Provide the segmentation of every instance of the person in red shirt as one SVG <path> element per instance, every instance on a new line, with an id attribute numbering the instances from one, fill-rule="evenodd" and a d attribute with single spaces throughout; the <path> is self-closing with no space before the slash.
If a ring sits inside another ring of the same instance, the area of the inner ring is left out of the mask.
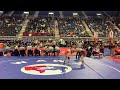
<path id="1" fill-rule="evenodd" d="M 115 55 L 120 55 L 120 48 L 117 44 L 115 50 Z"/>

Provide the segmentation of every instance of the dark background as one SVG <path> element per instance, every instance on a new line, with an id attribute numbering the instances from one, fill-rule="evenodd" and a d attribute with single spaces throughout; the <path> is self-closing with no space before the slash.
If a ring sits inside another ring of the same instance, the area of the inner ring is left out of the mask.
<path id="1" fill-rule="evenodd" d="M 58 11 L 60 10 L 64 11 L 67 10 L 68 12 L 68 10 L 72 11 L 77 10 L 75 11 L 80 11 L 84 10 L 85 11 L 90 10 L 94 11 L 95 10 L 118 10 L 116 11 L 120 10 L 119 0 L 1 0 L 0 7 L 1 10 L 6 10 L 10 11 L 15 10 L 29 10 L 27 11 L 33 10 L 37 10 L 42 11 L 40 10 L 52 11 L 50 10 L 56 11 L 54 10 Z"/>

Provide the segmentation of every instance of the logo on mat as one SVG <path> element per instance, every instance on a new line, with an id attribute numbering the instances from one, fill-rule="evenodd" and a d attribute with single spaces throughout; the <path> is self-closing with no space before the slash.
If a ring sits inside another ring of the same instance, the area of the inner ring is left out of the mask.
<path id="1" fill-rule="evenodd" d="M 54 75 L 67 73 L 71 71 L 73 69 L 70 67 L 65 65 L 55 64 L 35 64 L 33 65 L 29 65 L 22 68 L 21 69 L 22 72 L 27 74 L 38 75 Z"/>
<path id="2" fill-rule="evenodd" d="M 28 62 L 25 61 L 19 61 L 15 62 L 11 62 L 11 64 L 23 64 Z"/>

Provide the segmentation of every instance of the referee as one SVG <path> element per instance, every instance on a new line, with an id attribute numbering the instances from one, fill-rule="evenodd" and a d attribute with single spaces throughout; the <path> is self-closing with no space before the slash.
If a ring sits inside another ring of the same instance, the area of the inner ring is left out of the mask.
<path id="1" fill-rule="evenodd" d="M 27 47 L 28 52 L 28 56 L 31 55 L 33 56 L 32 45 L 30 43 Z"/>

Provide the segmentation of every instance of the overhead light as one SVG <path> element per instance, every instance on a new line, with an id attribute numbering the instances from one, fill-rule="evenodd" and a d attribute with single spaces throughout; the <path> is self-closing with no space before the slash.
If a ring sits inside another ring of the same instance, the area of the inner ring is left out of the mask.
<path id="1" fill-rule="evenodd" d="M 29 14 L 29 12 L 24 12 L 24 14 Z"/>
<path id="2" fill-rule="evenodd" d="M 54 13 L 53 12 L 49 12 L 49 14 L 53 15 Z"/>
<path id="3" fill-rule="evenodd" d="M 100 16 L 101 16 L 101 13 L 98 13 L 95 15 Z"/>
<path id="4" fill-rule="evenodd" d="M 4 13 L 2 12 L 4 11 L 0 11 L 0 14 Z"/>
<path id="5" fill-rule="evenodd" d="M 78 15 L 78 13 L 73 13 L 73 17 L 75 15 Z"/>

